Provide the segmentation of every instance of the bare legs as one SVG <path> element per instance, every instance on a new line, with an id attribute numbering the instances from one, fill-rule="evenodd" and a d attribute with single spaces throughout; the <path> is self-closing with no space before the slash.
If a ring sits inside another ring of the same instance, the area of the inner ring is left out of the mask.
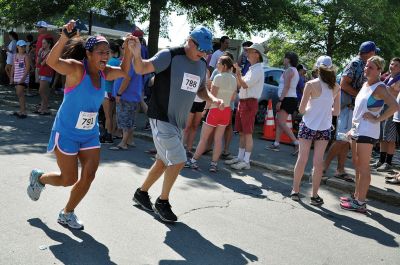
<path id="1" fill-rule="evenodd" d="M 371 156 L 373 145 L 365 143 L 357 143 L 354 141 L 352 141 L 352 145 L 353 153 L 352 159 L 356 172 L 355 182 L 356 182 L 354 195 L 357 200 L 361 201 L 365 201 L 371 180 L 370 168 L 369 164 Z"/>
<path id="2" fill-rule="evenodd" d="M 42 184 L 46 184 L 54 186 L 70 186 L 74 185 L 71 190 L 70 197 L 64 209 L 65 212 L 72 212 L 84 197 L 88 191 L 93 180 L 99 164 L 100 156 L 100 150 L 99 148 L 80 151 L 78 155 L 66 155 L 62 153 L 56 148 L 55 152 L 58 164 L 61 172 L 57 173 L 52 172 L 43 174 L 39 179 Z M 78 158 L 80 161 L 82 166 L 80 179 L 78 181 Z"/>

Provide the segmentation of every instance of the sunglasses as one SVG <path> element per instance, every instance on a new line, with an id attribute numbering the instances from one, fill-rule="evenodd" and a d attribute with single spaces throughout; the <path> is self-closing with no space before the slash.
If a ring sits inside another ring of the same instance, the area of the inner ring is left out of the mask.
<path id="1" fill-rule="evenodd" d="M 209 53 L 209 51 L 206 51 L 200 48 L 199 47 L 198 41 L 197 43 L 193 38 L 189 39 L 195 44 L 197 50 L 201 52 Z"/>

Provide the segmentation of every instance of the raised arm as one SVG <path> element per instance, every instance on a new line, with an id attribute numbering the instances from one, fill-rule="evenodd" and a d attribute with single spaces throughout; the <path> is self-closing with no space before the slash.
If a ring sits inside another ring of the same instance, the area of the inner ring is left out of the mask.
<path id="1" fill-rule="evenodd" d="M 62 33 L 59 39 L 52 49 L 47 57 L 46 62 L 49 66 L 59 73 L 63 75 L 71 75 L 75 70 L 76 65 L 77 61 L 69 59 L 62 59 L 61 57 L 65 46 L 69 39 L 64 33 Z M 66 28 L 68 32 L 71 32 L 74 27 L 75 23 L 73 20 L 72 20 L 62 27 L 64 28 L 62 29 Z"/>
<path id="2" fill-rule="evenodd" d="M 132 40 L 133 42 L 133 36 L 130 34 L 128 34 L 123 44 L 124 50 L 123 58 L 120 67 L 115 67 L 107 66 L 105 70 L 106 80 L 114 80 L 121 77 L 125 78 L 129 78 L 128 74 L 130 69 L 133 56 L 132 52 L 132 48 L 128 46 L 133 45 Z"/>
<path id="3" fill-rule="evenodd" d="M 133 36 L 133 37 L 129 46 L 129 49 L 131 49 L 133 54 L 134 60 L 133 58 L 135 72 L 142 75 L 150 73 L 155 72 L 155 68 L 153 64 L 153 63 L 148 60 L 143 60 L 141 56 L 141 44 L 139 38 Z"/>

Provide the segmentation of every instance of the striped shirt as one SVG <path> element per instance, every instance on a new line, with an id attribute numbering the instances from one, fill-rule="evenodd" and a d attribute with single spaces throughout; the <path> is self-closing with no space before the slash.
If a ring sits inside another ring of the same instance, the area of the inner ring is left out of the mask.
<path id="1" fill-rule="evenodd" d="M 27 55 L 26 54 L 22 55 L 16 54 L 14 57 L 14 83 L 24 83 L 28 84 L 29 82 L 29 72 L 27 75 L 24 81 L 22 80 L 21 80 L 25 72 L 26 66 L 25 59 Z"/>

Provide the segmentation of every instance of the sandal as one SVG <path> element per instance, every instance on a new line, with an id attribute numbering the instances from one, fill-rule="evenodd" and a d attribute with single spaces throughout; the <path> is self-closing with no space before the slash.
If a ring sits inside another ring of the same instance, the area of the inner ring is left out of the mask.
<path id="1" fill-rule="evenodd" d="M 299 201 L 300 199 L 300 194 L 295 192 L 292 192 L 290 195 L 291 199 L 294 201 Z"/>
<path id="2" fill-rule="evenodd" d="M 49 112 L 39 112 L 38 114 L 40 115 L 47 116 L 47 115 L 51 115 L 51 113 Z"/>
<path id="3" fill-rule="evenodd" d="M 354 182 L 354 179 L 351 177 L 346 173 L 340 173 L 342 174 L 337 174 L 333 177 L 349 182 Z"/>
<path id="4" fill-rule="evenodd" d="M 117 145 L 118 146 L 113 146 L 109 148 L 109 150 L 113 150 L 116 151 L 120 150 L 124 151 L 128 150 L 128 147 L 124 147 Z"/>
<path id="5" fill-rule="evenodd" d="M 393 178 L 391 179 L 386 179 L 385 183 L 390 184 L 396 185 L 400 185 L 400 178 Z"/>

